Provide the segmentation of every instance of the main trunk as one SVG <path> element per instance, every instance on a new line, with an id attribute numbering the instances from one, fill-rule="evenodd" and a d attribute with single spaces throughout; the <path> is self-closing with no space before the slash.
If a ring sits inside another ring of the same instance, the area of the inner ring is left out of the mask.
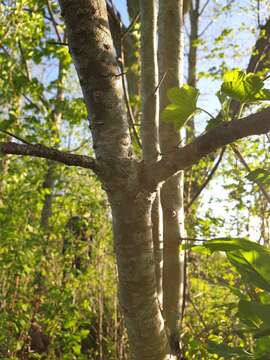
<path id="1" fill-rule="evenodd" d="M 115 250 L 117 258 L 119 285 L 119 294 L 120 304 L 127 328 L 132 359 L 141 360 L 162 360 L 169 359 L 168 355 L 169 351 L 167 339 L 164 324 L 159 305 L 157 293 L 152 234 L 151 209 L 154 195 L 146 192 L 140 192 L 136 195 L 121 191 L 109 195 L 112 209 L 113 221 L 113 227 L 115 242 Z"/>
<path id="2" fill-rule="evenodd" d="M 134 157 L 130 139 L 121 78 L 109 28 L 105 0 L 61 0 L 60 2 L 66 25 L 69 45 L 79 77 L 88 110 L 99 176 L 108 195 L 112 209 L 113 225 L 119 280 L 119 292 L 120 302 L 127 329 L 132 358 L 138 360 L 169 360 L 169 348 L 163 320 L 158 300 L 152 234 L 152 226 L 151 215 L 152 203 L 155 196 L 155 188 L 150 191 L 146 190 L 143 174 L 143 167 Z"/>

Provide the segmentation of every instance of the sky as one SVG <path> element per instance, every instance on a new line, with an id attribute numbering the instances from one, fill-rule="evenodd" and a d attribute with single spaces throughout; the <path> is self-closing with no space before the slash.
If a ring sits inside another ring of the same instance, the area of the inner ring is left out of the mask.
<path id="1" fill-rule="evenodd" d="M 116 7 L 120 13 L 121 14 L 123 23 L 126 25 L 129 23 L 129 19 L 127 11 L 126 0 L 113 0 L 113 2 Z"/>

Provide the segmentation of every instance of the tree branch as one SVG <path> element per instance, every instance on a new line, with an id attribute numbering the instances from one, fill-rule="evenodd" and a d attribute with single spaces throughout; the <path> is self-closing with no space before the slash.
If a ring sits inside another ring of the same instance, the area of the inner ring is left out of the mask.
<path id="1" fill-rule="evenodd" d="M 253 135 L 259 135 L 268 133 L 270 130 L 270 107 L 257 113 L 248 116 L 239 120 L 235 120 L 228 122 L 224 122 L 212 130 L 203 135 L 199 136 L 195 141 L 166 155 L 151 168 L 149 174 L 150 183 L 157 183 L 166 179 L 179 171 L 187 168 L 199 161 L 203 157 L 213 152 L 219 148 L 227 145 L 237 140 Z"/>
<path id="2" fill-rule="evenodd" d="M 93 171 L 97 170 L 97 166 L 95 160 L 92 158 L 87 156 L 68 153 L 57 150 L 53 148 L 50 148 L 40 144 L 20 144 L 13 142 L 0 142 L 0 154 L 9 154 L 31 156 L 44 158 L 58 162 L 62 163 L 69 166 L 75 166 L 92 169 Z"/>

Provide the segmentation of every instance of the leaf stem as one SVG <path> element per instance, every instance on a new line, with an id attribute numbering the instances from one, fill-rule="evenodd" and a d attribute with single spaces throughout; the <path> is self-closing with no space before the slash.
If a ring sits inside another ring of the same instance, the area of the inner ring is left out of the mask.
<path id="1" fill-rule="evenodd" d="M 215 117 L 210 113 L 206 110 L 202 108 L 198 107 L 195 109 L 201 111 L 205 113 L 214 120 L 215 120 Z"/>

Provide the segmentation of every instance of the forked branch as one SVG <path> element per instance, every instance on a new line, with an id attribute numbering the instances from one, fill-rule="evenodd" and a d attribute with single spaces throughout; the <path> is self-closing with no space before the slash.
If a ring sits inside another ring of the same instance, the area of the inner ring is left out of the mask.
<path id="1" fill-rule="evenodd" d="M 228 122 L 224 122 L 212 130 L 203 135 L 200 136 L 186 146 L 177 149 L 173 152 L 170 152 L 154 165 L 151 170 L 151 183 L 157 183 L 166 179 L 179 171 L 187 168 L 198 162 L 202 158 L 207 155 L 222 147 L 232 143 L 235 141 L 249 136 L 267 134 L 270 130 L 270 107 L 257 113 L 248 116 L 239 120 L 235 120 Z"/>

